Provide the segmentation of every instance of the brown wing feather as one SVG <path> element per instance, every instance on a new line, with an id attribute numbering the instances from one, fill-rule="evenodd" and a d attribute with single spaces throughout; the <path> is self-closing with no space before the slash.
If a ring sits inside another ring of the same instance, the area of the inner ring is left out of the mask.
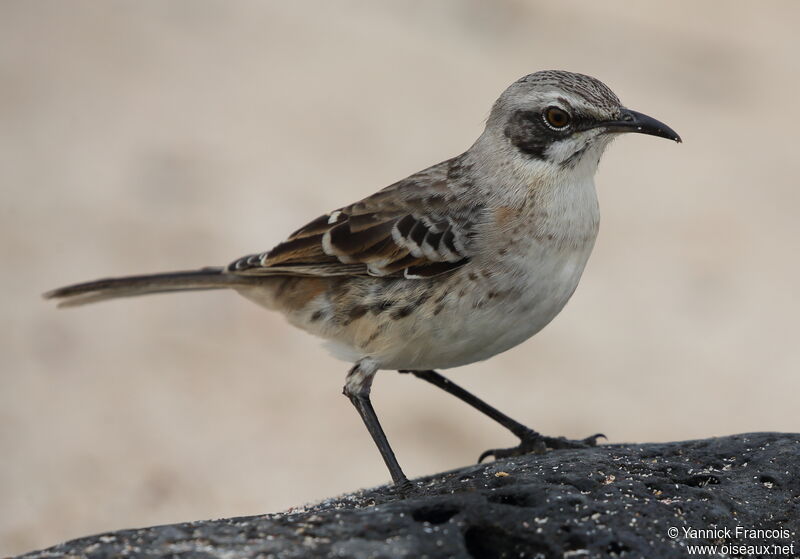
<path id="1" fill-rule="evenodd" d="M 240 258 L 228 267 L 229 272 L 244 275 L 366 275 L 392 277 L 424 278 L 448 272 L 466 263 L 470 256 L 469 245 L 475 233 L 475 226 L 483 209 L 475 206 L 465 207 L 460 201 L 464 199 L 451 189 L 445 176 L 455 160 L 450 160 L 391 186 L 359 202 L 319 217 L 296 231 L 285 241 L 268 252 Z"/>

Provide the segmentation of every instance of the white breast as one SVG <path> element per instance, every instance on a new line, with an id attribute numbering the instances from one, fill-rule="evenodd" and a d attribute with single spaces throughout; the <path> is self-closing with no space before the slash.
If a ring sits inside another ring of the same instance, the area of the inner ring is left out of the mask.
<path id="1" fill-rule="evenodd" d="M 385 369 L 441 369 L 459 366 L 486 359 L 511 348 L 528 339 L 550 322 L 562 309 L 576 288 L 593 247 L 598 228 L 599 212 L 593 182 L 589 178 L 581 183 L 574 182 L 565 190 L 550 197 L 546 211 L 538 208 L 539 221 L 534 235 L 532 227 L 523 228 L 519 238 L 501 254 L 501 245 L 490 247 L 456 275 L 459 279 L 450 285 L 444 310 L 435 315 L 422 313 L 414 319 L 397 325 L 398 330 L 392 333 L 398 342 L 381 347 L 381 355 L 373 355 Z"/>

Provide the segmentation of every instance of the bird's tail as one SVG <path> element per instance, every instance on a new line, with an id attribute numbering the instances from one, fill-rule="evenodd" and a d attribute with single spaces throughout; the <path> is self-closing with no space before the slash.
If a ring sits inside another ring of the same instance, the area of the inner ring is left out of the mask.
<path id="1" fill-rule="evenodd" d="M 116 298 L 177 291 L 220 289 L 251 285 L 256 278 L 236 276 L 225 273 L 223 268 L 204 268 L 196 270 L 101 279 L 62 287 L 48 292 L 43 295 L 46 299 L 60 299 L 58 307 L 72 307 Z"/>

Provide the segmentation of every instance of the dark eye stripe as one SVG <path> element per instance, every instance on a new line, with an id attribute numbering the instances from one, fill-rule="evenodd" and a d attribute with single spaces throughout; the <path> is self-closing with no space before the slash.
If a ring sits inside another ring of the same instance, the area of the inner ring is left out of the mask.
<path id="1" fill-rule="evenodd" d="M 596 127 L 600 122 L 592 116 L 577 112 L 570 117 L 569 125 L 561 128 L 552 127 L 543 116 L 546 109 L 524 110 L 517 111 L 511 115 L 504 129 L 504 133 L 514 147 L 527 156 L 540 159 L 545 158 L 545 151 L 553 142 L 558 141 L 571 134 Z"/>

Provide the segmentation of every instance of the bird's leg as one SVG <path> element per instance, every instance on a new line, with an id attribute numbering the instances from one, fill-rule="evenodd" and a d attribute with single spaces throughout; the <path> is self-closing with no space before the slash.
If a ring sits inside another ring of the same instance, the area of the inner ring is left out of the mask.
<path id="1" fill-rule="evenodd" d="M 493 419 L 516 435 L 521 441 L 518 446 L 504 449 L 490 449 L 481 454 L 479 462 L 491 456 L 497 459 L 531 453 L 543 453 L 546 449 L 581 448 L 596 446 L 597 438 L 606 438 L 600 433 L 581 440 L 570 440 L 563 437 L 548 437 L 537 432 L 516 421 L 435 371 L 404 371 L 400 373 L 409 373 L 434 385 L 453 395 Z"/>
<path id="2" fill-rule="evenodd" d="M 374 363 L 368 360 L 361 360 L 348 373 L 343 391 L 353 404 L 357 410 L 379 450 L 396 486 L 402 490 L 408 490 L 411 485 L 400 466 L 381 426 L 370 400 L 370 391 L 372 382 L 377 369 Z"/>

